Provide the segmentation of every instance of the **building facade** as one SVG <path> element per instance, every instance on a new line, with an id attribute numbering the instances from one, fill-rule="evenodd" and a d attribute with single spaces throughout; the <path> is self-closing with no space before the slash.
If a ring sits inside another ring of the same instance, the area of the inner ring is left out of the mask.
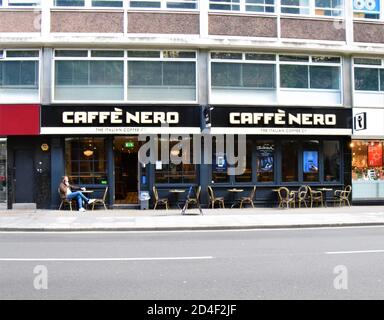
<path id="1" fill-rule="evenodd" d="M 60 203 L 57 188 L 62 175 L 68 175 L 73 182 L 93 190 L 98 198 L 108 186 L 108 203 L 110 207 L 139 207 L 139 193 L 157 187 L 161 195 L 177 201 L 177 195 L 168 193 L 170 189 L 201 185 L 203 206 L 208 204 L 207 187 L 212 185 L 216 193 L 230 202 L 232 196 L 227 189 L 236 186 L 246 191 L 257 185 L 256 201 L 262 205 L 274 205 L 277 186 L 296 188 L 303 184 L 336 189 L 353 184 L 353 203 L 384 202 L 384 160 L 383 155 L 384 89 L 384 6 L 382 1 L 304 0 L 204 0 L 0 0 L 0 201 L 10 208 L 27 203 L 38 208 L 57 208 Z M 210 155 L 211 162 L 180 161 L 176 164 L 158 156 L 149 164 L 139 163 L 139 149 L 147 142 L 142 135 L 158 135 L 157 151 L 167 150 L 170 157 L 183 157 L 180 148 L 187 146 L 191 160 Z M 234 135 L 234 147 L 239 136 L 246 136 L 246 155 L 241 159 L 246 169 L 239 175 L 229 175 L 229 135 Z M 215 140 L 224 137 L 224 149 L 206 148 L 206 139 Z"/>

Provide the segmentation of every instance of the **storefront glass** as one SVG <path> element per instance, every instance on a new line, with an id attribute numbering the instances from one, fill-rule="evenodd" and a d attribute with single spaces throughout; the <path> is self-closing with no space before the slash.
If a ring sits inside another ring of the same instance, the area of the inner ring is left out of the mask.
<path id="1" fill-rule="evenodd" d="M 155 168 L 155 184 L 164 183 L 164 184 L 171 183 L 197 183 L 197 176 L 196 165 L 192 163 L 193 161 L 193 154 L 192 141 L 190 138 L 181 140 L 169 141 L 169 152 L 171 158 L 168 164 L 157 161 Z M 160 140 L 159 143 L 159 159 L 161 156 L 161 144 L 165 142 Z M 181 163 L 174 163 L 179 162 Z"/>
<path id="2" fill-rule="evenodd" d="M 246 143 L 246 154 L 242 156 L 238 155 L 239 159 L 242 163 L 245 169 L 244 173 L 241 175 L 236 175 L 235 178 L 236 182 L 240 182 L 247 183 L 252 182 L 252 150 L 253 148 L 252 141 L 248 139 Z M 237 150 L 237 146 L 235 146 L 235 150 Z"/>
<path id="3" fill-rule="evenodd" d="M 106 185 L 108 184 L 107 175 L 106 153 L 105 146 L 105 138 L 67 138 L 65 141 L 65 153 L 66 173 L 69 177 L 71 183 L 82 185 L 89 184 L 101 184 Z"/>
<path id="4" fill-rule="evenodd" d="M 274 156 L 275 150 L 275 145 L 273 141 L 258 141 L 256 145 L 256 166 L 257 182 L 273 182 L 274 180 L 275 154 Z"/>
<path id="5" fill-rule="evenodd" d="M 302 161 L 303 159 L 303 180 L 306 182 L 315 182 L 319 181 L 319 141 L 315 140 L 311 140 L 309 141 L 304 141 L 303 146 Z"/>
<path id="6" fill-rule="evenodd" d="M 7 191 L 6 170 L 7 150 L 7 145 L 5 140 L 0 139 L 0 206 L 6 205 L 5 204 L 7 200 Z"/>
<path id="7" fill-rule="evenodd" d="M 353 140 L 351 145 L 352 147 L 352 195 L 354 200 L 365 200 L 384 199 L 384 158 L 383 154 L 384 140 Z"/>
<path id="8" fill-rule="evenodd" d="M 323 144 L 324 169 L 324 180 L 327 182 L 336 182 L 340 180 L 340 145 L 339 141 L 333 141 L 324 141 Z"/>
<path id="9" fill-rule="evenodd" d="M 298 158 L 297 141 L 293 140 L 283 141 L 282 144 L 282 182 L 293 182 L 298 181 Z"/>

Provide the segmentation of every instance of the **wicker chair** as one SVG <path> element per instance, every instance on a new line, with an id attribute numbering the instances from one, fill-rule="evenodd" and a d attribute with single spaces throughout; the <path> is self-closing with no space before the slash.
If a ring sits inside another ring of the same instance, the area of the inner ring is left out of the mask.
<path id="1" fill-rule="evenodd" d="M 339 206 L 346 203 L 349 207 L 350 206 L 350 202 L 349 199 L 352 189 L 351 185 L 347 185 L 344 189 L 345 190 L 335 190 L 334 193 L 334 204 L 336 207 L 336 203 L 339 203 Z"/>
<path id="2" fill-rule="evenodd" d="M 278 190 L 279 204 L 279 208 L 284 208 L 285 204 L 288 209 L 291 206 L 295 207 L 295 194 L 289 191 L 289 189 L 285 187 L 280 187 Z"/>
<path id="3" fill-rule="evenodd" d="M 95 199 L 95 200 L 92 204 L 92 210 L 94 210 L 95 205 L 103 205 L 105 210 L 107 210 L 106 203 L 105 203 L 108 191 L 108 187 L 107 186 L 104 192 L 103 197 L 100 199 Z"/>
<path id="4" fill-rule="evenodd" d="M 165 206 L 168 211 L 169 206 L 169 202 L 167 198 L 159 198 L 158 192 L 156 187 L 154 185 L 153 188 L 153 192 L 155 200 L 154 210 L 155 209 L 156 209 L 159 203 L 160 204 L 166 205 Z"/>
<path id="5" fill-rule="evenodd" d="M 242 208 L 244 203 L 245 205 L 246 203 L 251 204 L 252 208 L 254 208 L 254 205 L 253 200 L 255 196 L 256 190 L 256 186 L 254 186 L 249 196 L 247 197 L 241 197 L 240 202 L 240 208 Z"/>
<path id="6" fill-rule="evenodd" d="M 323 197 L 323 193 L 320 191 L 316 191 L 312 190 L 310 186 L 307 186 L 308 190 L 310 203 L 312 208 L 314 203 L 319 203 L 324 207 Z"/>
<path id="7" fill-rule="evenodd" d="M 64 209 L 66 205 L 70 208 L 70 211 L 74 210 L 73 209 L 72 205 L 73 205 L 74 200 L 69 200 L 65 197 L 63 197 L 60 191 L 60 188 L 58 188 L 58 191 L 61 201 L 59 208 L 60 211 L 62 207 Z"/>
<path id="8" fill-rule="evenodd" d="M 224 201 L 224 197 L 215 197 L 213 190 L 211 186 L 208 186 L 208 191 L 209 199 L 210 203 L 209 206 L 212 206 L 212 210 L 214 207 L 216 202 L 218 202 L 220 207 L 225 208 Z"/>
<path id="9" fill-rule="evenodd" d="M 303 185 L 303 186 L 300 187 L 297 193 L 297 200 L 299 208 L 301 208 L 301 205 L 303 202 L 306 208 L 309 206 L 307 206 L 308 190 L 308 186 Z"/>
<path id="10" fill-rule="evenodd" d="M 191 193 L 192 194 L 194 189 L 193 186 L 191 186 L 188 192 L 187 198 L 184 206 L 182 210 L 182 214 L 184 214 L 190 205 L 196 205 L 200 212 L 200 214 L 203 214 L 203 212 L 201 208 L 200 201 L 201 186 L 198 186 L 196 193 L 195 192 L 195 197 L 191 197 Z"/>

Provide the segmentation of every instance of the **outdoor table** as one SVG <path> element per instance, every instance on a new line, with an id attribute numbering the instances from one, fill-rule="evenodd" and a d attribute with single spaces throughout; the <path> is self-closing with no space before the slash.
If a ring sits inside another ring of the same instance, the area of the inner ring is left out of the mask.
<path id="1" fill-rule="evenodd" d="M 184 193 L 185 193 L 186 190 L 184 189 L 170 189 L 169 192 L 173 194 L 174 200 L 178 208 L 181 209 L 179 205 L 179 194 Z"/>
<path id="2" fill-rule="evenodd" d="M 244 191 L 243 189 L 231 188 L 232 189 L 228 189 L 226 190 L 232 194 L 232 201 L 233 203 L 231 207 L 232 209 L 236 204 L 236 202 L 238 202 L 235 198 L 235 194 L 238 193 L 240 193 Z"/>
<path id="3" fill-rule="evenodd" d="M 324 188 L 319 188 L 315 189 L 322 192 L 323 201 L 324 205 L 324 207 L 327 207 L 327 204 L 326 199 L 327 201 L 326 193 L 330 191 L 334 191 L 333 190 L 332 188 L 328 188 L 322 187 Z"/>

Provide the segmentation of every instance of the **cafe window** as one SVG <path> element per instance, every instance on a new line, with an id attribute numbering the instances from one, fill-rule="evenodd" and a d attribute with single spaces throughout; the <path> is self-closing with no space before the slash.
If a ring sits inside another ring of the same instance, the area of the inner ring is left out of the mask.
<path id="1" fill-rule="evenodd" d="M 165 141 L 159 140 L 159 155 L 158 160 L 155 165 L 155 184 L 168 183 L 184 183 L 188 184 L 197 182 L 197 173 L 196 164 L 193 164 L 193 153 L 192 140 L 183 138 L 184 139 L 176 139 L 169 141 Z M 161 151 L 162 143 L 166 143 L 169 142 L 169 164 L 162 163 L 161 158 Z M 181 163 L 174 163 L 177 161 L 172 161 L 173 157 Z"/>
<path id="2" fill-rule="evenodd" d="M 80 185 L 91 184 L 108 184 L 107 179 L 107 164 L 106 157 L 105 138 L 88 138 L 67 138 L 65 141 L 65 154 L 66 174 L 69 178 L 71 183 Z"/>
<path id="3" fill-rule="evenodd" d="M 236 175 L 235 177 L 235 181 L 241 183 L 247 183 L 252 182 L 252 156 L 253 144 L 251 140 L 247 138 L 246 145 L 245 154 L 237 154 L 238 159 L 239 157 L 239 162 L 237 166 L 239 167 L 240 166 L 245 168 L 244 172 L 240 175 Z M 237 144 L 237 140 L 235 143 L 235 151 L 238 150 Z M 246 136 L 242 136 L 241 138 L 246 138 Z"/>
<path id="4" fill-rule="evenodd" d="M 311 140 L 309 141 L 304 141 L 303 144 L 302 158 L 303 172 L 303 181 L 308 182 L 319 182 L 319 141 L 315 140 Z"/>
<path id="5" fill-rule="evenodd" d="M 298 154 L 297 141 L 293 140 L 283 140 L 282 143 L 282 182 L 294 182 L 298 181 Z"/>
<path id="6" fill-rule="evenodd" d="M 353 140 L 351 144 L 352 154 L 352 187 L 353 197 L 355 200 L 360 199 L 365 199 L 369 200 L 376 199 L 384 199 L 384 140 Z"/>
<path id="7" fill-rule="evenodd" d="M 40 55 L 38 50 L 0 50 L 0 102 L 39 102 L 39 57 Z"/>
<path id="8" fill-rule="evenodd" d="M 323 148 L 324 170 L 324 182 L 335 182 L 340 181 L 340 142 L 338 141 L 325 140 L 323 143 Z"/>
<path id="9" fill-rule="evenodd" d="M 256 146 L 256 168 L 257 182 L 274 182 L 275 160 L 275 146 L 273 141 L 257 141 Z"/>

